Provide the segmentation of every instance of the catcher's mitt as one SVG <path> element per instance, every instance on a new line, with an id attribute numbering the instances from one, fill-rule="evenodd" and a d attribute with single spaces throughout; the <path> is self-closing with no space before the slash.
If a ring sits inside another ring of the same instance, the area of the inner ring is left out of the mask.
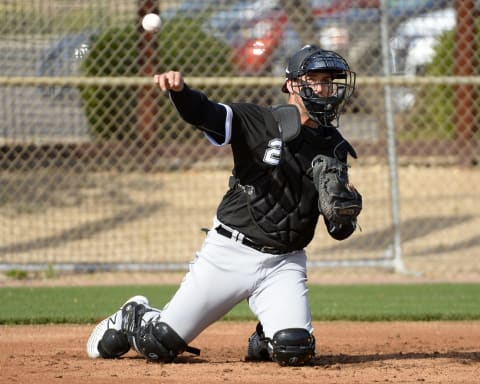
<path id="1" fill-rule="evenodd" d="M 357 217 L 360 213 L 362 208 L 362 198 L 359 192 L 349 183 L 348 174 L 348 166 L 347 164 L 332 157 L 321 155 L 317 155 L 312 162 L 312 172 L 314 183 L 319 195 L 318 206 L 320 212 L 328 222 L 337 227 L 344 225 L 356 225 Z"/>

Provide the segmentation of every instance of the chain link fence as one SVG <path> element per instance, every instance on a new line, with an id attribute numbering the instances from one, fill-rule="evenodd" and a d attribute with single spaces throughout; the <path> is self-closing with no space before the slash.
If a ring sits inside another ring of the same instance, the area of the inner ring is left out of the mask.
<path id="1" fill-rule="evenodd" d="M 280 90 L 287 56 L 306 43 L 315 43 L 343 54 L 357 73 L 357 93 L 340 118 L 340 131 L 356 148 L 360 158 L 352 162 L 351 178 L 365 198 L 360 221 L 361 230 L 342 243 L 331 240 L 321 227 L 308 250 L 311 266 L 376 266 L 438 274 L 463 273 L 479 277 L 480 229 L 480 191 L 478 114 L 478 2 L 471 0 L 458 1 L 398 0 L 365 1 L 303 0 L 181 1 L 0 0 L 0 170 L 0 262 L 2 269 L 21 268 L 124 269 L 166 270 L 184 268 L 204 238 L 201 228 L 210 226 L 218 202 L 226 191 L 232 164 L 229 148 L 213 148 L 200 133 L 180 120 L 165 95 L 152 88 L 152 74 L 169 69 L 182 70 L 188 83 L 205 91 L 211 99 L 223 102 L 246 101 L 263 104 L 277 104 L 287 101 Z M 148 12 L 159 12 L 164 23 L 161 32 L 153 35 L 141 29 L 141 18 Z"/>

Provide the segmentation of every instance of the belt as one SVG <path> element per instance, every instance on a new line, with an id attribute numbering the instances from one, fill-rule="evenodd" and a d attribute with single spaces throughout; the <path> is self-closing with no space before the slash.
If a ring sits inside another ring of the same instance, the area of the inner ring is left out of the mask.
<path id="1" fill-rule="evenodd" d="M 227 228 L 220 225 L 215 228 L 218 234 L 219 234 L 230 239 L 234 239 L 234 240 L 239 242 L 246 246 L 261 252 L 263 253 L 276 254 L 283 254 L 288 252 L 281 250 L 276 248 L 268 246 L 264 246 L 257 244 L 250 239 L 245 236 L 237 231 L 232 231 Z"/>

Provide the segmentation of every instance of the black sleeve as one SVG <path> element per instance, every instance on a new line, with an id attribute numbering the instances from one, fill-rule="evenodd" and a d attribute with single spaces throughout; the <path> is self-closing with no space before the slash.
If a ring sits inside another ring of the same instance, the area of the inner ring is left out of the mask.
<path id="1" fill-rule="evenodd" d="M 338 130 L 338 129 L 332 126 L 327 126 L 323 128 L 323 133 L 324 137 L 329 139 L 324 141 L 324 145 L 318 148 L 320 153 L 327 156 L 333 157 L 343 162 L 348 163 L 348 154 L 354 158 L 358 158 L 356 152 L 352 145 L 346 140 Z"/>
<path id="2" fill-rule="evenodd" d="M 345 239 L 349 237 L 355 230 L 356 226 L 352 224 L 350 225 L 343 225 L 340 227 L 336 227 L 331 224 L 328 220 L 324 218 L 324 221 L 327 228 L 327 230 L 330 236 L 335 239 L 340 241 Z"/>
<path id="3" fill-rule="evenodd" d="M 183 90 L 179 92 L 169 91 L 170 98 L 182 119 L 190 124 L 194 125 L 214 138 L 218 142 L 222 142 L 225 138 L 225 128 L 227 113 L 226 109 L 223 105 L 210 101 L 205 94 L 199 91 L 191 89 L 185 84 Z"/>

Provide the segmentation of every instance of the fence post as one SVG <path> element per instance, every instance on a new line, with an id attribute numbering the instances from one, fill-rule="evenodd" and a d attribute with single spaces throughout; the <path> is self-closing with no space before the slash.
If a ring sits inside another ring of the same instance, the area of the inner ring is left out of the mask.
<path id="1" fill-rule="evenodd" d="M 139 76 L 153 77 L 158 67 L 159 60 L 158 56 L 159 46 L 157 34 L 143 30 L 141 23 L 144 16 L 149 13 L 159 13 L 159 8 L 155 1 L 149 0 L 138 0 L 137 34 L 138 38 L 137 43 Z M 155 89 L 148 85 L 139 87 L 137 107 L 137 132 L 140 143 L 143 147 L 144 154 L 148 156 L 150 149 L 155 146 L 155 132 L 157 123 L 156 118 L 159 109 L 157 101 L 155 96 L 157 93 Z"/>
<path id="2" fill-rule="evenodd" d="M 474 58 L 476 49 L 475 42 L 475 0 L 456 0 L 455 3 L 457 18 L 456 22 L 457 26 L 455 37 L 454 64 L 454 70 L 455 76 L 473 76 L 475 67 Z M 454 121 L 456 132 L 457 145 L 460 155 L 459 161 L 467 165 L 471 165 L 474 160 L 473 155 L 473 151 L 475 123 L 475 101 L 474 88 L 472 84 L 458 84 L 455 89 L 455 110 Z"/>
<path id="3" fill-rule="evenodd" d="M 396 154 L 395 131 L 395 124 L 393 114 L 393 107 L 391 87 L 388 83 L 384 88 L 385 96 L 385 116 L 387 131 L 388 159 L 389 169 L 390 189 L 391 207 L 393 234 L 392 254 L 392 267 L 395 272 L 405 272 L 405 269 L 402 256 L 401 237 L 401 229 L 398 178 L 398 166 Z M 380 5 L 381 19 L 381 35 L 382 59 L 384 76 L 388 77 L 391 75 L 389 49 L 389 34 L 388 30 L 389 26 L 388 7 L 387 0 L 382 0 Z"/>

